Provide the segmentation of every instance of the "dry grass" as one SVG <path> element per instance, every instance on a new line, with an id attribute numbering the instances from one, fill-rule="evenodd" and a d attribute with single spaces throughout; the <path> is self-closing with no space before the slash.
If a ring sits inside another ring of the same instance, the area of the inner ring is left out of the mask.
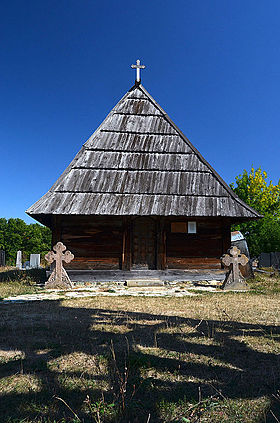
<path id="1" fill-rule="evenodd" d="M 38 283 L 44 283 L 46 278 L 46 274 L 44 269 L 19 270 L 13 267 L 0 267 L 0 300 L 7 297 L 11 296 L 15 296 L 23 294 L 31 294 L 41 292 L 41 290 L 38 285 Z"/>
<path id="2" fill-rule="evenodd" d="M 22 282 L 15 281 L 11 282 L 0 282 L 0 300 L 11 296 L 14 296 L 26 294 L 33 294 L 37 293 L 42 292 L 42 289 L 35 284 L 37 283 L 27 282 Z"/>
<path id="3" fill-rule="evenodd" d="M 176 298 L 154 297 L 102 297 L 20 304 L 0 304 L 1 317 L 0 362 L 1 376 L 0 421 L 10 423 L 53 422 L 133 422 L 137 423 L 172 422 L 206 422 L 223 423 L 276 422 L 280 420 L 279 397 L 276 392 L 280 387 L 280 332 L 279 327 L 280 279 L 259 277 L 259 281 L 252 282 L 252 291 L 248 293 L 206 294 L 194 297 Z"/>

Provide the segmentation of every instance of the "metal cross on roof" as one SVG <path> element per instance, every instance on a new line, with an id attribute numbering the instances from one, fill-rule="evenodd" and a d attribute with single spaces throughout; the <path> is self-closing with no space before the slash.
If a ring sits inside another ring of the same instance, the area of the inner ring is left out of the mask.
<path id="1" fill-rule="evenodd" d="M 140 69 L 145 69 L 146 66 L 144 65 L 140 65 L 140 61 L 138 58 L 136 61 L 136 65 L 131 65 L 131 68 L 136 69 L 136 82 L 140 82 L 141 81 L 140 74 Z"/>

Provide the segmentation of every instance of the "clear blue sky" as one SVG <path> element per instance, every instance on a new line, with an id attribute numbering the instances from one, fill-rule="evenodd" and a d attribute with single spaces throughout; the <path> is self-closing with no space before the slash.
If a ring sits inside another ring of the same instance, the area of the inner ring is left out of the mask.
<path id="1" fill-rule="evenodd" d="M 130 1 L 124 0 L 24 0 L 1 1 L 0 10 L 0 158 L 1 171 L 0 186 L 0 217 L 20 217 L 29 222 L 34 221 L 23 212 L 48 190 L 114 105 L 134 83 L 135 73 L 129 66 L 139 57 L 147 67 L 142 73 L 142 83 L 216 170 L 229 183 L 245 169 L 261 166 L 275 183 L 279 180 L 280 133 L 280 0 L 261 1 L 257 0 L 169 0 Z"/>

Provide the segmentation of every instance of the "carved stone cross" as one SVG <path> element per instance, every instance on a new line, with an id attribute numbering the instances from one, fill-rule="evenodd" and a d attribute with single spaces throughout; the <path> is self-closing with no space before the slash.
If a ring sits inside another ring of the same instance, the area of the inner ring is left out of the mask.
<path id="1" fill-rule="evenodd" d="M 73 287 L 69 277 L 63 266 L 63 261 L 70 263 L 74 259 L 74 255 L 70 251 L 66 251 L 66 246 L 62 242 L 58 242 L 53 248 L 56 253 L 50 251 L 45 255 L 45 259 L 51 264 L 55 261 L 55 267 L 52 272 L 45 285 L 45 287 L 50 288 L 68 288 L 68 289 Z"/>
<path id="2" fill-rule="evenodd" d="M 239 265 L 245 266 L 248 262 L 248 258 L 244 254 L 240 254 L 240 251 L 235 245 L 228 250 L 228 254 L 224 254 L 221 258 L 222 263 L 226 266 L 230 267 L 229 271 L 227 274 L 222 288 L 226 290 L 242 290 L 249 289 L 244 279 L 239 270 Z"/>
<path id="3" fill-rule="evenodd" d="M 146 66 L 144 65 L 140 65 L 140 60 L 138 60 L 140 59 L 136 60 L 136 65 L 131 65 L 131 68 L 136 69 L 136 82 L 140 82 L 141 80 L 140 73 L 140 69 L 145 69 Z"/>

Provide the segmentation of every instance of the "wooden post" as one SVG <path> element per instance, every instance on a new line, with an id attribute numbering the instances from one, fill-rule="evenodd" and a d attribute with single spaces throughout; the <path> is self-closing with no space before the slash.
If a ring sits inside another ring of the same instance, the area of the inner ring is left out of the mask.
<path id="1" fill-rule="evenodd" d="M 167 267 L 166 250 L 166 235 L 165 224 L 165 220 L 166 219 L 162 218 L 162 268 L 164 271 Z"/>
<path id="2" fill-rule="evenodd" d="M 160 217 L 157 221 L 157 269 L 160 270 L 165 270 L 166 268 L 166 242 L 165 225 L 164 218 Z"/>
<path id="3" fill-rule="evenodd" d="M 127 253 L 127 262 L 126 267 L 127 265 L 127 270 L 130 270 L 131 268 L 131 259 L 132 261 L 131 252 L 131 234 L 132 228 L 131 219 L 132 218 L 128 217 L 127 228 L 126 249 Z"/>
<path id="4" fill-rule="evenodd" d="M 224 254 L 227 252 L 231 245 L 231 232 L 230 227 L 231 229 L 231 223 L 228 222 L 228 220 L 224 220 L 223 218 L 222 223 L 222 254 Z"/>
<path id="5" fill-rule="evenodd" d="M 126 218 L 123 218 L 122 233 L 122 248 L 121 265 L 121 270 L 124 270 L 125 266 L 125 256 L 126 242 L 125 219 Z"/>
<path id="6" fill-rule="evenodd" d="M 61 238 L 61 216 L 57 215 L 53 215 L 52 218 L 52 245 L 55 245 L 57 242 L 62 241 Z"/>
<path id="7" fill-rule="evenodd" d="M 131 266 L 131 221 L 129 217 L 124 217 L 123 220 L 123 231 L 122 252 L 122 270 L 130 270 Z"/>

